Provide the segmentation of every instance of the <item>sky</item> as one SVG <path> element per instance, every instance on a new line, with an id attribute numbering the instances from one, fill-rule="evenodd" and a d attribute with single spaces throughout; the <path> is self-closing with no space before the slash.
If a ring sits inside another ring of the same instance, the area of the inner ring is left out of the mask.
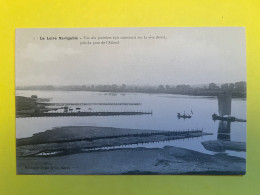
<path id="1" fill-rule="evenodd" d="M 180 28 L 168 27 L 166 28 L 102 28 L 38 29 L 16 29 L 15 64 L 16 86 L 39 85 L 80 85 L 103 84 L 151 85 L 168 85 L 187 84 L 194 85 L 198 84 L 217 83 L 231 83 L 239 81 L 246 81 L 246 54 L 245 29 L 241 27 L 190 27 Z M 88 41 L 99 41 L 104 39 L 96 40 L 100 37 L 140 37 L 140 39 L 120 39 L 118 44 L 101 44 L 97 45 L 83 44 L 79 44 L 87 41 L 84 37 L 89 37 L 96 36 L 95 40 L 91 39 Z M 47 40 L 47 37 L 70 37 L 72 36 L 82 38 L 78 40 Z M 164 36 L 165 38 L 156 40 L 156 36 Z M 143 39 L 148 36 L 155 37 L 155 39 Z M 43 36 L 46 40 L 39 40 Z"/>

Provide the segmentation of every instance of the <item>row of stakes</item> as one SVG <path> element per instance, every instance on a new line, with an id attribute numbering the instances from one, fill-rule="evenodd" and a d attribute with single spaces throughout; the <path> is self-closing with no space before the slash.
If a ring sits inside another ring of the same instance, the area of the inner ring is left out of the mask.
<path id="1" fill-rule="evenodd" d="M 93 116 L 105 116 L 101 114 L 110 114 L 114 116 L 129 115 L 139 115 L 148 114 L 152 115 L 154 113 L 151 111 L 91 111 L 83 112 L 77 111 L 79 112 L 73 112 L 70 111 L 66 112 L 58 112 L 38 113 L 34 113 L 28 116 L 26 116 L 26 118 L 30 118 L 47 117 L 70 117 L 75 116 L 73 117 L 78 117 L 89 116 L 86 114 L 97 114 Z M 75 115 L 69 115 L 71 114 L 77 114 Z M 85 114 L 87 115 L 84 115 Z"/>
<path id="2" fill-rule="evenodd" d="M 146 141 L 134 143 L 125 144 L 113 145 L 109 145 L 101 147 L 91 147 L 82 149 L 83 151 L 86 150 L 99 150 L 113 148 L 120 147 L 124 147 L 134 145 L 141 145 L 149 143 L 156 143 L 163 142 L 176 141 L 180 141 L 188 139 L 188 140 L 190 139 L 194 139 L 200 137 L 199 135 L 195 136 L 186 137 L 176 138 L 170 138 L 158 141 Z"/>
<path id="3" fill-rule="evenodd" d="M 188 130 L 170 131 L 154 132 L 144 133 L 126 134 L 116 135 L 98 136 L 86 137 L 82 138 L 70 139 L 64 139 L 51 141 L 45 142 L 46 141 L 41 142 L 37 142 L 37 144 L 50 143 L 64 143 L 68 142 L 87 141 L 92 141 L 102 139 L 108 139 L 128 137 L 147 137 L 156 135 L 173 136 L 183 136 L 180 138 L 177 137 L 177 139 L 179 139 L 189 137 L 196 137 L 196 135 L 194 135 L 190 136 L 191 133 L 202 133 L 203 131 L 203 129 L 198 129 L 192 130 L 186 129 Z M 33 145 L 36 143 L 31 143 L 33 144 L 21 144 L 24 145 Z M 173 139 L 175 138 L 170 138 Z"/>
<path id="4" fill-rule="evenodd" d="M 116 149 L 122 147 L 132 146 L 135 145 L 141 145 L 151 143 L 167 142 L 172 141 L 180 141 L 188 139 L 198 139 L 199 135 L 195 136 L 188 137 L 176 138 L 170 138 L 159 141 L 147 141 L 132 143 L 127 144 L 109 145 L 104 146 L 100 147 L 85 147 L 79 150 L 82 152 L 89 152 L 93 151 L 102 150 Z M 37 156 L 44 156 L 59 155 L 63 153 L 63 151 L 54 152 L 52 151 L 47 151 L 45 152 L 40 153 L 42 154 L 37 154 Z"/>
<path id="5" fill-rule="evenodd" d="M 58 140 L 58 142 L 69 141 L 82 141 L 87 140 L 91 141 L 101 139 L 110 139 L 114 138 L 129 137 L 146 137 L 156 135 L 174 136 L 175 135 L 186 135 L 192 133 L 202 133 L 203 131 L 203 129 L 198 129 L 192 130 L 186 129 L 188 130 L 170 131 L 154 132 L 144 133 L 126 134 L 117 135 L 99 136 L 95 136 L 82 138 L 74 139 L 68 139 Z"/>
<path id="6" fill-rule="evenodd" d="M 143 105 L 140 103 L 45 103 L 46 105 L 53 106 L 64 106 L 79 105 Z"/>

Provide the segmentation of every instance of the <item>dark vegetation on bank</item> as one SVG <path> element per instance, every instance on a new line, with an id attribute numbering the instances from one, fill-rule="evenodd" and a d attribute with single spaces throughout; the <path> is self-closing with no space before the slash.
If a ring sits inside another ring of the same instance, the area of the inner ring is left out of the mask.
<path id="1" fill-rule="evenodd" d="M 220 84 L 211 83 L 207 85 L 196 86 L 186 85 L 166 85 L 150 86 L 146 86 L 124 85 L 126 84 L 118 85 L 115 84 L 111 85 L 84 85 L 62 86 L 54 86 L 50 85 L 34 86 L 28 86 L 18 87 L 15 89 L 26 90 L 55 90 L 60 91 L 58 90 L 67 91 L 94 91 L 98 92 L 127 93 L 154 93 L 177 94 L 185 95 L 202 96 L 217 96 L 219 92 L 228 91 L 232 93 L 232 97 L 237 98 L 246 98 L 246 82 L 240 80 L 240 82 Z"/>
<path id="2" fill-rule="evenodd" d="M 16 96 L 16 117 L 26 117 L 38 112 L 46 112 L 52 110 L 52 109 L 46 107 L 44 102 L 48 102 L 49 100 L 50 99 L 42 98 L 34 98 L 30 97 Z"/>
<path id="3" fill-rule="evenodd" d="M 41 109 L 45 109 L 45 108 L 44 104 L 40 103 L 39 100 L 41 99 L 35 98 L 26 97 L 20 96 L 16 96 L 16 111 L 34 110 Z"/>

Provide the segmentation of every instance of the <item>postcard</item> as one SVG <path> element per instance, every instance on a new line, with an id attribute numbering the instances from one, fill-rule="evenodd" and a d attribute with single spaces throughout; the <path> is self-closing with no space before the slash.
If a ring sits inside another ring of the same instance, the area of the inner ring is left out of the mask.
<path id="1" fill-rule="evenodd" d="M 241 27 L 146 27 L 142 28 L 26 28 L 16 29 L 15 57 L 16 141 L 16 156 L 17 174 L 22 175 L 244 175 L 246 171 L 246 60 L 245 29 Z"/>

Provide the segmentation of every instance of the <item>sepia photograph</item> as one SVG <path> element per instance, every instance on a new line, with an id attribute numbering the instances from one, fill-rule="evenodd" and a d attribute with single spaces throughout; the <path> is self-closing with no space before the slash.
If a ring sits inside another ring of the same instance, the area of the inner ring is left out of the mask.
<path id="1" fill-rule="evenodd" d="M 16 114 L 16 166 L 18 175 L 246 175 L 246 135 L 247 117 L 246 48 L 245 29 L 240 27 L 139 27 L 137 28 L 17 28 L 15 35 L 15 92 Z"/>

